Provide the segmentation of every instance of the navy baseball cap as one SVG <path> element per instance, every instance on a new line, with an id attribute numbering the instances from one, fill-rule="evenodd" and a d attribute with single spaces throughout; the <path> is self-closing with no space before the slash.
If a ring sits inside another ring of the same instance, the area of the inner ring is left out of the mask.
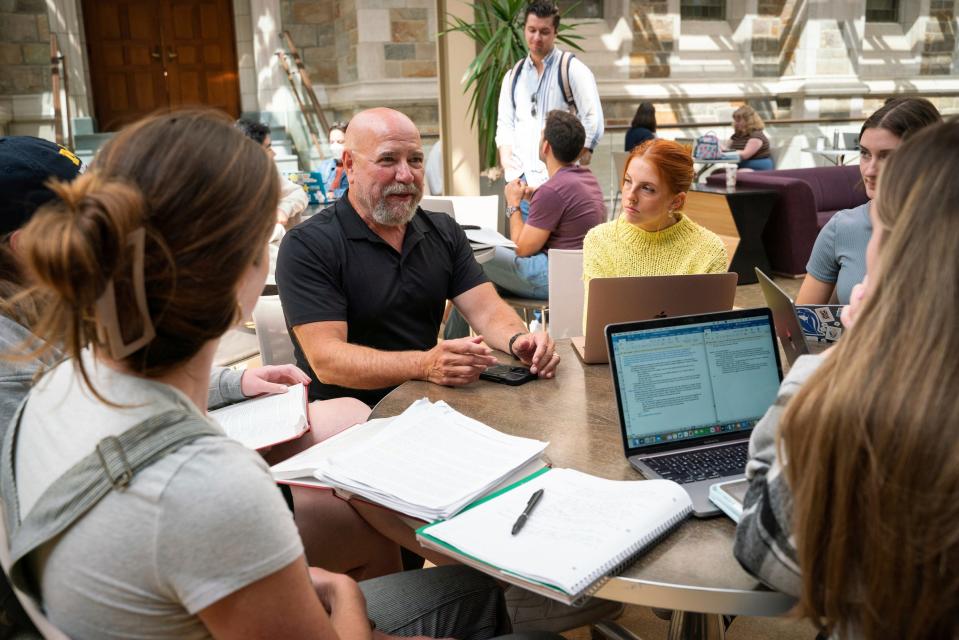
<path id="1" fill-rule="evenodd" d="M 55 194 L 44 184 L 52 179 L 70 182 L 82 172 L 83 164 L 76 155 L 64 147 L 50 141 L 28 136 L 0 136 L 0 237 L 25 225 L 40 206 L 55 198 Z"/>

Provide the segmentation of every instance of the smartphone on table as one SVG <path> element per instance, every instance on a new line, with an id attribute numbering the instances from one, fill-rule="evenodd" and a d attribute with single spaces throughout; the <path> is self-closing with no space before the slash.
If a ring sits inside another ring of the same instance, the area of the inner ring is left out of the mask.
<path id="1" fill-rule="evenodd" d="M 532 374 L 528 367 L 512 365 L 494 365 L 489 367 L 478 376 L 482 379 L 512 386 L 517 386 L 538 378 L 536 374 Z"/>

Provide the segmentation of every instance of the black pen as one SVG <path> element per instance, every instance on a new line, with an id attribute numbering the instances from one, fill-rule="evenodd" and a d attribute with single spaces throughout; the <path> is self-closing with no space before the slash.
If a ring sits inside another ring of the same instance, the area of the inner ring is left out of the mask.
<path id="1" fill-rule="evenodd" d="M 543 494 L 543 489 L 541 488 L 532 494 L 525 509 L 524 510 L 517 519 L 512 528 L 511 534 L 516 535 L 523 527 L 534 508 L 541 498 Z"/>

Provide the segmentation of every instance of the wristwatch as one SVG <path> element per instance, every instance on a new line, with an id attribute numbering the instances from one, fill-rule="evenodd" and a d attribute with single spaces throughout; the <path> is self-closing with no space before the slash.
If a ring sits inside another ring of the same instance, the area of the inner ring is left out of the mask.
<path id="1" fill-rule="evenodd" d="M 507 223 L 509 222 L 513 213 L 521 210 L 520 206 L 507 205 L 506 210 L 505 214 Z"/>
<path id="2" fill-rule="evenodd" d="M 519 337 L 527 334 L 527 332 L 518 332 L 511 337 L 508 342 L 508 352 L 516 359 L 521 359 L 513 350 L 513 346 L 515 342 Z"/>

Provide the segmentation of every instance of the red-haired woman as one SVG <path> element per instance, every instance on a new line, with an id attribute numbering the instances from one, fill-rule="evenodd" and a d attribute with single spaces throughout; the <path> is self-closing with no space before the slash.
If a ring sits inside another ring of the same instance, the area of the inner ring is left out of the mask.
<path id="1" fill-rule="evenodd" d="M 724 245 L 718 236 L 683 215 L 682 210 L 694 175 L 692 158 L 687 148 L 673 141 L 654 138 L 633 149 L 627 161 L 622 186 L 622 215 L 615 220 L 595 227 L 586 235 L 584 242 L 584 281 L 599 277 L 675 275 L 727 272 L 728 258 Z"/>

